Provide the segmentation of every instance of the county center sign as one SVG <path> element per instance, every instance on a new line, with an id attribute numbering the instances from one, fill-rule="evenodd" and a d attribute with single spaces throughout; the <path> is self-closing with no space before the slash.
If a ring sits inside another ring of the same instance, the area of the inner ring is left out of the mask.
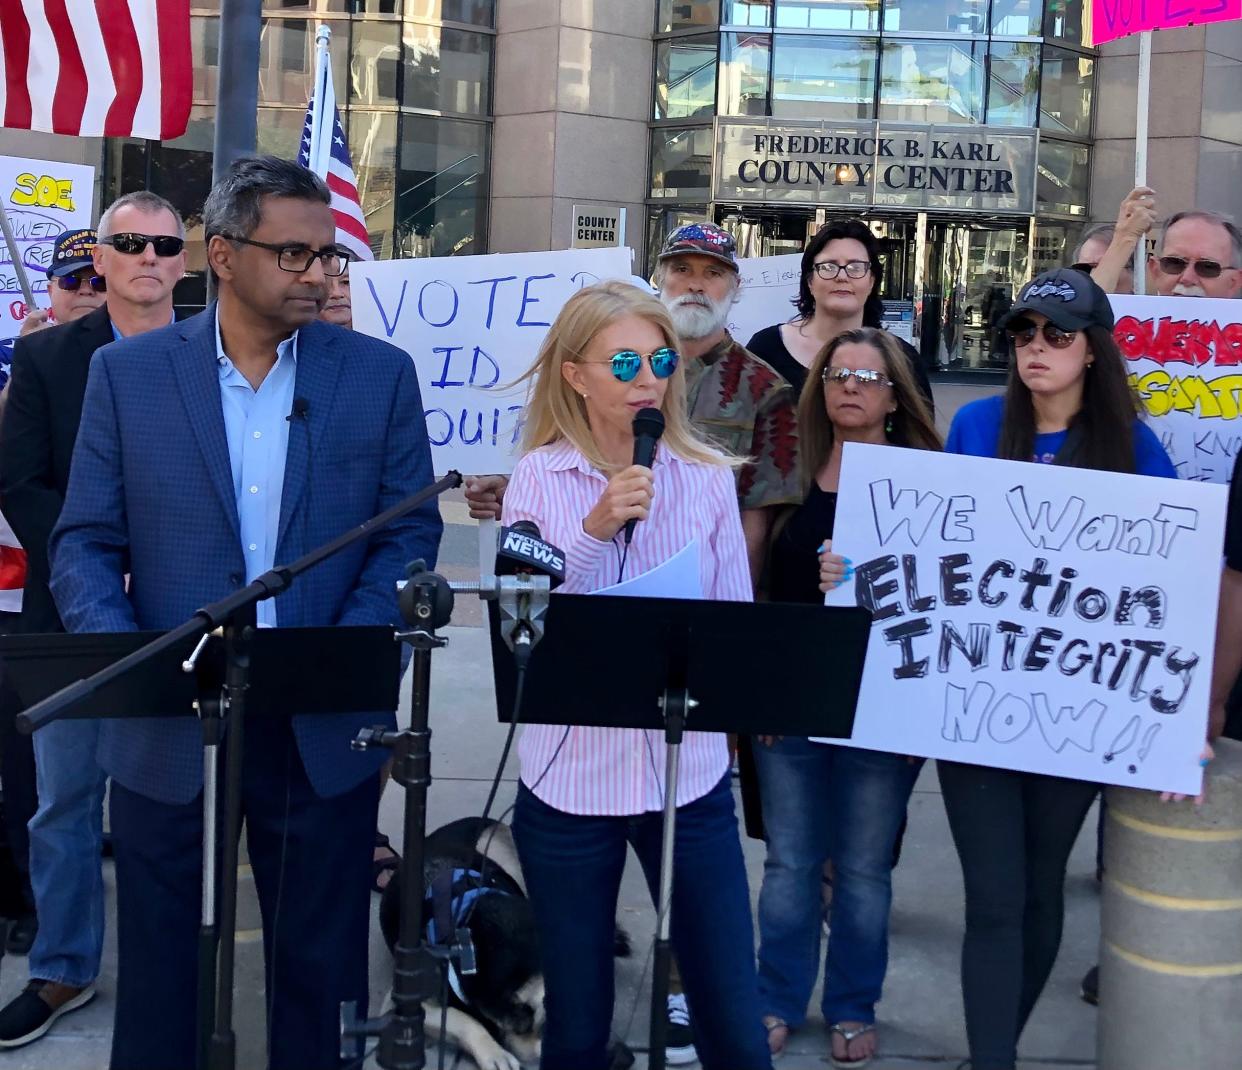
<path id="1" fill-rule="evenodd" d="M 772 119 L 765 122 L 717 120 L 714 200 L 726 202 L 984 211 L 992 213 L 1030 214 L 1034 212 L 1037 144 L 1037 131 L 1025 129 L 897 124 L 874 122 L 793 121 Z"/>

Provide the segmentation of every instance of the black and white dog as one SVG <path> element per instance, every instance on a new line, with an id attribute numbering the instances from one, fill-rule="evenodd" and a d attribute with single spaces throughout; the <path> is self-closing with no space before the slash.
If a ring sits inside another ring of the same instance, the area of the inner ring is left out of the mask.
<path id="1" fill-rule="evenodd" d="M 450 940 L 459 927 L 469 931 L 477 967 L 471 974 L 450 966 L 446 1027 L 447 1038 L 472 1058 L 481 1070 L 520 1070 L 522 1062 L 538 1064 L 544 1018 L 544 983 L 540 968 L 535 924 L 510 828 L 498 822 L 469 817 L 445 825 L 428 836 L 425 850 L 422 924 L 429 943 Z M 390 949 L 395 947 L 399 933 L 399 873 L 395 873 L 383 893 L 380 911 L 381 928 Z M 441 1006 L 425 1003 L 428 1037 L 439 1037 Z"/>

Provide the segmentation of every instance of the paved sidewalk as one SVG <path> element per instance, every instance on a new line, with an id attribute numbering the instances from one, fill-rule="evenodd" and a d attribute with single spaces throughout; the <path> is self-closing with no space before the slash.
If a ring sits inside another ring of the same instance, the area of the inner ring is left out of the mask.
<path id="1" fill-rule="evenodd" d="M 966 1053 L 957 969 L 963 920 L 960 873 L 933 772 L 926 768 L 911 802 L 909 828 L 901 864 L 896 872 L 889 977 L 879 1016 L 881 1057 L 872 1064 L 873 1070 L 913 1070 L 924 1067 L 955 1068 Z M 478 626 L 448 628 L 449 648 L 434 655 L 432 693 L 433 783 L 429 803 L 429 827 L 482 810 L 504 736 L 495 716 L 485 633 Z M 1024 1038 L 1022 1069 L 1094 1066 L 1095 1011 L 1078 1000 L 1078 980 L 1095 959 L 1098 931 L 1098 899 L 1094 879 L 1094 811 L 1070 862 L 1065 940 L 1057 967 Z M 101 993 L 93 1004 L 65 1018 L 42 1042 L 0 1055 L 0 1070 L 100 1070 L 107 1066 L 116 962 L 111 864 L 104 865 L 110 901 Z M 637 1050 L 646 1045 L 648 980 L 644 972 L 655 919 L 636 864 L 626 870 L 620 903 L 620 920 L 631 935 L 636 953 L 619 964 L 615 1029 Z M 242 868 L 237 997 L 239 1070 L 260 1070 L 263 1065 L 264 1006 L 258 914 L 248 869 Z M 827 1048 L 822 1022 L 815 1018 L 793 1040 L 778 1070 L 823 1070 Z M 454 516 L 440 569 L 454 579 L 477 575 L 473 530 Z M 375 927 L 372 939 L 373 1008 L 379 1006 L 390 984 L 391 960 Z M 26 982 L 26 963 L 9 957 L 0 969 L 0 1000 L 8 1001 Z M 400 844 L 401 799 L 391 785 L 382 803 L 381 828 Z M 763 845 L 746 840 L 745 849 L 753 899 L 762 879 Z M 513 797 L 515 768 L 511 760 L 502 797 L 505 806 Z M 477 602 L 454 620 L 480 621 Z M 465 1070 L 473 1064 L 450 1054 L 445 1065 Z M 408 720 L 408 689 L 403 690 L 402 724 Z"/>

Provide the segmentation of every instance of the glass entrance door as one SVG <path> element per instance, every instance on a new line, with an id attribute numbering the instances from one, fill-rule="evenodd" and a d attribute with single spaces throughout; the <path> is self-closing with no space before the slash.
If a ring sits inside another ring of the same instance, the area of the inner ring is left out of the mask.
<path id="1" fill-rule="evenodd" d="M 1010 354 L 1008 339 L 998 325 L 1012 305 L 1016 291 L 1029 275 L 1029 230 L 1027 222 L 989 224 L 929 219 L 927 232 L 925 286 L 923 298 L 923 351 L 932 367 L 940 369 L 1006 369 Z"/>

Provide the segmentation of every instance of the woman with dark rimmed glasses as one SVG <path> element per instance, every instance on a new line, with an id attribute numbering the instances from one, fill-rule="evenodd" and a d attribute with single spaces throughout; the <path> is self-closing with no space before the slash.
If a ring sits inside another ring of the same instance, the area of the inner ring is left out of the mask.
<path id="1" fill-rule="evenodd" d="M 527 376 L 531 384 L 519 459 L 502 502 L 502 522 L 535 521 L 545 538 L 565 550 L 566 573 L 561 592 L 589 593 L 651 570 L 697 543 L 699 592 L 708 599 L 751 601 L 751 581 L 733 474 L 734 461 L 695 436 L 686 413 L 686 384 L 672 320 L 660 300 L 625 283 L 610 282 L 584 288 L 565 303 Z M 635 730 L 529 725 L 519 743 L 520 781 L 512 826 L 539 934 L 546 1012 L 540 1065 L 545 1070 L 606 1070 L 614 997 L 613 947 L 616 903 L 628 845 L 633 846 L 653 894 L 656 890 L 664 792 L 663 735 Z M 749 896 L 732 795 L 726 739 L 722 734 L 687 731 L 681 752 L 672 906 L 672 941 L 693 1020 L 696 1050 L 706 1070 L 762 1070 L 771 1064 L 758 1013 Z M 633 465 L 633 418 L 646 407 L 661 410 L 666 426 L 651 467 Z M 582 636 L 582 643 L 615 647 L 618 675 L 634 660 L 660 655 L 647 649 L 651 636 Z M 639 521 L 628 546 L 623 533 L 629 520 Z M 590 704 L 591 695 L 564 699 Z"/>
<path id="2" fill-rule="evenodd" d="M 767 852 L 758 906 L 760 1003 L 772 1053 L 784 1051 L 792 1030 L 802 1026 L 819 969 L 823 909 L 820 876 L 829 857 L 834 864 L 834 893 L 828 913 L 832 935 L 825 960 L 821 1010 L 829 1031 L 830 1059 L 837 1068 L 865 1067 L 876 1054 L 875 1011 L 886 973 L 893 859 L 906 808 L 923 760 L 792 737 L 760 737 L 752 748 L 759 779 Z M 772 600 L 822 604 L 824 591 L 850 578 L 849 563 L 831 544 L 843 447 L 849 441 L 939 450 L 942 442 L 898 339 L 877 328 L 863 327 L 838 334 L 813 361 L 798 407 L 799 439 L 806 497 L 777 533 L 771 550 L 769 594 Z"/>
<path id="3" fill-rule="evenodd" d="M 962 981 L 971 1070 L 1015 1070 L 1017 1042 L 1048 978 L 1060 948 L 1064 908 L 1064 878 L 1069 854 L 1099 786 L 1090 782 L 942 761 L 937 762 L 943 798 L 963 871 L 966 901 L 966 930 L 962 956 Z M 953 421 L 945 450 L 951 452 L 1118 472 L 1177 478 L 1173 465 L 1154 433 L 1139 418 L 1139 402 L 1128 383 L 1122 357 L 1112 334 L 1114 318 L 1107 296 L 1087 275 L 1070 268 L 1043 272 L 1023 288 L 1004 325 L 1015 347 L 1006 394 L 964 405 Z"/>

